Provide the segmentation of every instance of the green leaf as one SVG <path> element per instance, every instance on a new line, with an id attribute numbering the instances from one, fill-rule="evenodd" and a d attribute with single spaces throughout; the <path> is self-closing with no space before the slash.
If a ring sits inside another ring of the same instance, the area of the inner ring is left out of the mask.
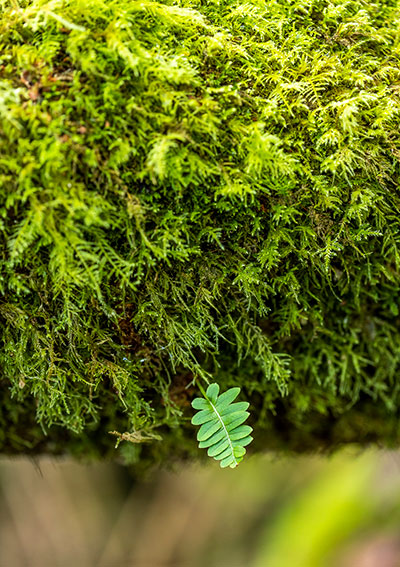
<path id="1" fill-rule="evenodd" d="M 246 425 L 243 425 L 238 427 L 232 432 L 230 436 L 232 440 L 239 440 L 248 436 L 253 430 L 250 426 Z"/>
<path id="2" fill-rule="evenodd" d="M 223 420 L 225 424 L 225 425 L 229 425 L 231 430 L 232 430 L 242 423 L 247 419 L 250 414 L 246 410 L 245 412 L 241 411 L 243 412 L 236 412 L 223 416 Z"/>
<path id="3" fill-rule="evenodd" d="M 253 439 L 250 435 L 252 428 L 243 424 L 250 414 L 247 410 L 249 406 L 248 402 L 234 402 L 240 392 L 240 387 L 234 387 L 219 395 L 219 385 L 214 383 L 208 386 L 205 398 L 196 398 L 192 403 L 193 409 L 201 410 L 192 417 L 192 424 L 201 426 L 197 435 L 199 443 L 199 448 L 206 448 L 208 456 L 220 461 L 220 466 L 224 468 L 229 466 L 233 468 L 239 464 L 246 452 L 245 446 L 249 445 Z"/>
<path id="4" fill-rule="evenodd" d="M 209 403 L 203 398 L 195 398 L 192 402 L 191 404 L 194 409 L 202 410 L 204 409 L 208 409 L 209 407 Z"/>
<path id="5" fill-rule="evenodd" d="M 246 450 L 244 447 L 238 446 L 240 447 L 235 447 L 233 452 L 235 457 L 239 458 L 244 456 L 246 452 Z"/>
<path id="6" fill-rule="evenodd" d="M 214 421 L 214 419 L 210 419 L 210 422 L 204 423 L 201 427 L 197 435 L 197 437 L 198 441 L 202 441 L 206 439 L 212 435 L 214 433 L 220 429 L 220 424 L 218 421 Z"/>
<path id="7" fill-rule="evenodd" d="M 223 438 L 226 438 L 226 434 L 224 429 L 222 427 L 220 430 L 207 439 L 199 443 L 199 448 L 205 448 L 210 447 L 216 443 Z"/>
<path id="8" fill-rule="evenodd" d="M 240 440 L 240 444 L 243 448 L 244 447 L 250 444 L 253 439 L 253 437 L 251 436 L 247 436 L 241 439 Z M 233 444 L 236 446 L 236 443 Z"/>
<path id="9" fill-rule="evenodd" d="M 193 425 L 200 425 L 209 421 L 209 410 L 202 410 L 193 417 L 191 421 Z"/>
<path id="10" fill-rule="evenodd" d="M 234 451 L 232 451 L 232 447 L 228 446 L 225 450 L 215 456 L 214 455 L 214 459 L 219 460 L 223 460 L 228 457 L 234 457 Z"/>
<path id="11" fill-rule="evenodd" d="M 235 387 L 230 389 L 219 396 L 216 406 L 217 410 L 221 413 L 224 409 L 232 403 L 234 399 L 238 396 L 240 392 L 240 388 L 239 387 Z"/>
<path id="12" fill-rule="evenodd" d="M 232 455 L 221 461 L 220 465 L 222 469 L 223 468 L 230 466 L 230 467 L 235 468 L 239 462 L 233 455 Z"/>
<path id="13" fill-rule="evenodd" d="M 217 403 L 216 402 L 218 396 L 219 390 L 220 389 L 218 384 L 215 383 L 208 386 L 206 393 L 207 399 L 213 403 Z"/>
<path id="14" fill-rule="evenodd" d="M 207 453 L 209 457 L 214 457 L 219 454 L 223 451 L 228 447 L 229 447 L 229 443 L 228 439 L 224 436 L 222 440 L 210 447 Z"/>
<path id="15" fill-rule="evenodd" d="M 230 414 L 231 413 L 241 411 L 245 411 L 247 410 L 249 406 L 249 402 L 236 402 L 224 408 L 221 412 L 221 414 L 226 415 Z M 216 408 L 220 411 L 218 407 Z"/>

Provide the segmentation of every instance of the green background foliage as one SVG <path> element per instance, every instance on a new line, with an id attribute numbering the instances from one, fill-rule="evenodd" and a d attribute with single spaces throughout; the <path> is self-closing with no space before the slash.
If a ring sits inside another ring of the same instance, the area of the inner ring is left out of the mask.
<path id="1" fill-rule="evenodd" d="M 197 394 L 194 379 L 212 379 L 223 387 L 239 386 L 251 404 L 256 447 L 305 449 L 351 441 L 398 443 L 400 333 L 399 329 L 400 203 L 398 191 L 400 145 L 399 90 L 400 11 L 395 1 L 291 0 L 241 1 L 0 0 L 0 370 L 1 374 L 0 447 L 3 452 L 65 452 L 89 455 L 114 454 L 114 441 L 107 431 L 130 432 L 137 441 L 162 436 L 163 442 L 121 444 L 120 451 L 129 463 L 197 453 L 189 401 Z"/>

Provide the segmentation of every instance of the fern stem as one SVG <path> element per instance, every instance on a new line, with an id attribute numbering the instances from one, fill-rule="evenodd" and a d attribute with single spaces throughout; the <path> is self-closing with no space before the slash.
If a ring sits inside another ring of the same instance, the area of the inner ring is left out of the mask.
<path id="1" fill-rule="evenodd" d="M 234 450 L 229 434 L 226 428 L 221 416 L 212 402 L 207 396 L 205 396 L 211 405 L 219 420 L 225 433 L 229 443 L 230 448 L 232 452 L 232 456 L 236 467 L 239 464 L 236 459 L 234 452 Z"/>
<path id="2" fill-rule="evenodd" d="M 197 381 L 197 386 L 198 386 L 201 393 L 202 393 L 203 397 L 210 401 L 206 393 L 206 392 L 199 381 Z"/>

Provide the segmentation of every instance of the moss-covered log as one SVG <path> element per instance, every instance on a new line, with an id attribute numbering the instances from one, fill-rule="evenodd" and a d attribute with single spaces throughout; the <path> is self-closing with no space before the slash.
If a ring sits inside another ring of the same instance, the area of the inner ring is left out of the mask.
<path id="1" fill-rule="evenodd" d="M 0 451 L 4 453 L 70 452 L 76 455 L 123 455 L 128 462 L 158 462 L 166 457 L 198 454 L 189 402 L 199 393 L 196 381 L 217 381 L 223 389 L 238 385 L 251 405 L 256 449 L 289 447 L 301 450 L 347 442 L 398 444 L 400 340 L 400 197 L 399 193 L 400 121 L 400 10 L 395 0 L 249 0 L 143 0 L 0 0 L 0 374 L 1 378 Z M 123 442 L 115 453 L 112 430 L 140 443 Z"/>

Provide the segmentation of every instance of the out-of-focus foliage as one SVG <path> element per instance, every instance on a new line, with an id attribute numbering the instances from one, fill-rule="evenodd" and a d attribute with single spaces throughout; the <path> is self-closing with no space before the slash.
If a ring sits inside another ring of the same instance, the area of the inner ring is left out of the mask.
<path id="1" fill-rule="evenodd" d="M 367 454 L 357 459 L 339 457 L 322 467 L 309 483 L 288 502 L 277 515 L 274 523 L 267 526 L 253 567 L 283 567 L 287 565 L 296 565 L 296 567 L 318 567 L 332 564 L 326 560 L 330 554 L 334 554 L 341 545 L 370 523 L 376 512 L 376 494 L 370 493 L 369 489 L 377 463 L 376 455 Z"/>
<path id="2" fill-rule="evenodd" d="M 161 565 L 180 565 L 195 567 L 228 565 L 234 567 L 289 567 L 398 567 L 400 560 L 400 496 L 399 455 L 373 451 L 361 455 L 347 450 L 328 459 L 315 456 L 291 458 L 250 457 L 230 475 L 216 466 L 181 466 L 173 472 L 159 471 L 145 482 L 132 482 L 128 468 L 98 463 L 85 467 L 67 459 L 55 463 L 53 458 L 38 458 L 36 465 L 41 475 L 26 458 L 0 462 L 0 543 L 3 563 L 15 567 L 51 565 L 84 565 L 102 567 L 113 565 L 133 565 L 153 567 Z"/>
<path id="3" fill-rule="evenodd" d="M 0 365 L 1 379 L 0 448 L 4 451 L 39 451 L 102 454 L 114 450 L 110 430 L 148 439 L 157 430 L 164 442 L 120 446 L 128 462 L 147 457 L 154 463 L 168 455 L 196 452 L 193 430 L 188 423 L 193 377 L 212 377 L 225 388 L 239 385 L 254 405 L 259 446 L 308 448 L 317 444 L 379 439 L 386 443 L 398 442 L 399 372 L 399 155 L 399 65 L 400 13 L 396 2 L 351 0 L 188 1 L 82 0 L 0 0 Z"/>

